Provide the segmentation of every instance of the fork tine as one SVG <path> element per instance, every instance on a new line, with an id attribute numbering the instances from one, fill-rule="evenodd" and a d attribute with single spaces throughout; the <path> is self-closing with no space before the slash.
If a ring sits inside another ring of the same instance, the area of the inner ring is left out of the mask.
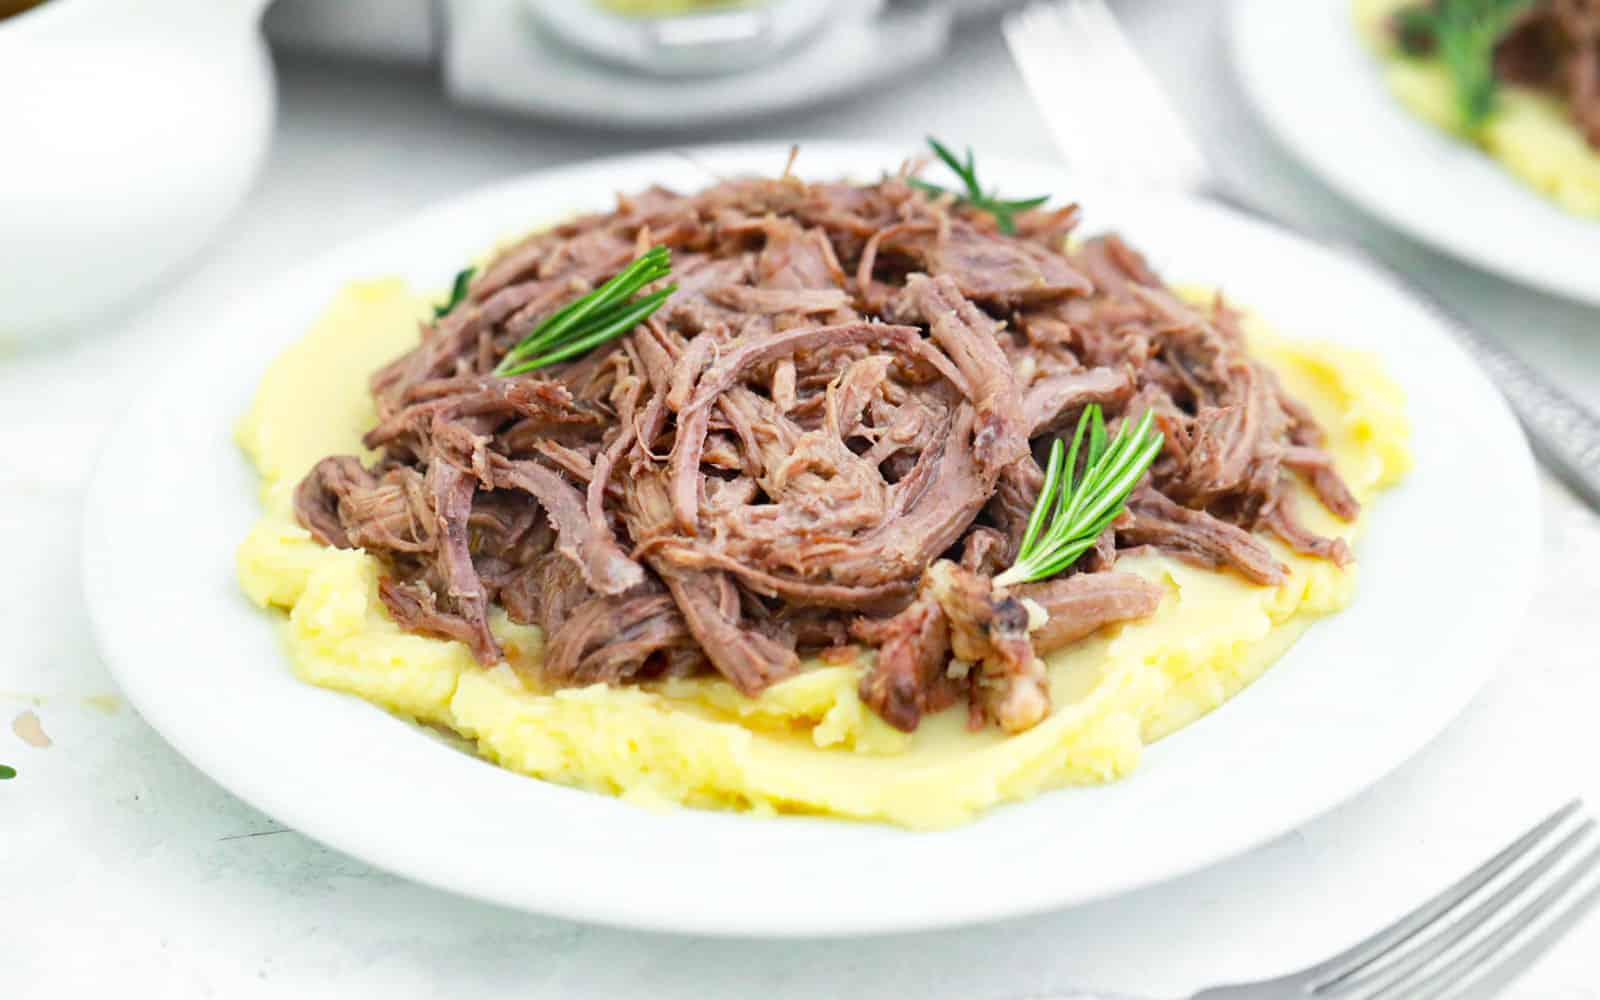
<path id="1" fill-rule="evenodd" d="M 1359 975 L 1352 976 L 1340 982 L 1340 991 L 1377 980 L 1382 982 L 1383 988 L 1368 999 L 1377 1000 L 1382 997 L 1415 996 L 1417 981 L 1434 961 L 1495 917 L 1508 911 L 1537 879 L 1550 870 L 1588 835 L 1597 825 L 1592 819 L 1583 823 L 1487 899 L 1477 904 L 1417 947 L 1404 952 L 1395 961 Z M 1582 865 L 1592 864 L 1593 852 L 1562 877 L 1582 876 Z M 1437 923 L 1447 922 L 1442 916 Z"/>
<path id="2" fill-rule="evenodd" d="M 1096 20 L 1089 4 L 1080 0 L 1065 0 L 1046 9 L 1062 32 L 1076 39 L 1083 76 L 1087 84 L 1086 94 L 1094 92 L 1094 88 L 1118 95 L 1114 100 L 1080 100 L 1076 103 L 1093 109 L 1100 122 L 1100 141 L 1095 151 L 1105 162 L 1108 177 L 1126 178 L 1143 175 L 1147 158 L 1129 138 L 1130 126 L 1137 116 L 1130 112 L 1130 104 L 1137 106 L 1139 102 L 1127 99 L 1137 84 L 1130 82 L 1130 68 L 1136 78 L 1138 67 L 1119 60 L 1114 38 L 1109 40 L 1105 32 L 1106 22 Z"/>
<path id="3" fill-rule="evenodd" d="M 1077 5 L 1084 21 L 1100 41 L 1108 63 L 1120 64 L 1127 85 L 1133 87 L 1137 98 L 1127 104 L 1138 138 L 1161 136 L 1167 148 L 1163 149 L 1163 159 L 1170 157 L 1176 162 L 1162 162 L 1150 157 L 1148 163 L 1179 171 L 1205 172 L 1204 159 L 1188 125 L 1154 75 L 1139 56 L 1104 0 L 1079 0 Z"/>
<path id="4" fill-rule="evenodd" d="M 1087 174 L 1150 186 L 1194 190 L 1204 187 L 1208 174 L 1206 162 L 1183 120 L 1124 35 L 1104 0 L 1063 0 L 1057 3 L 1036 3 L 1004 21 L 1006 40 L 1057 142 L 1075 169 Z M 1091 92 L 1112 97 L 1088 101 L 1081 96 Z"/>
<path id="5" fill-rule="evenodd" d="M 1581 807 L 1581 801 L 1574 799 L 1463 878 L 1405 916 L 1341 953 L 1310 969 L 1304 974 L 1313 981 L 1329 986 L 1401 943 L 1457 905 L 1523 856 Z"/>
<path id="6" fill-rule="evenodd" d="M 1085 85 L 1084 72 L 1089 57 L 1081 52 L 1080 38 L 1065 30 L 1060 18 L 1044 5 L 1036 4 L 1006 18 L 1002 24 L 1005 37 L 1026 84 L 1057 144 L 1072 167 L 1081 172 L 1092 172 L 1095 150 L 1108 148 L 1101 132 L 1100 116 L 1092 102 L 1078 102 L 1069 125 L 1068 117 L 1046 101 L 1047 95 L 1070 101 L 1070 95 L 1082 92 Z"/>
<path id="7" fill-rule="evenodd" d="M 1526 941 L 1522 946 L 1499 962 L 1489 972 L 1470 983 L 1465 991 L 1455 996 L 1454 1000 L 1489 1000 L 1500 995 L 1504 988 L 1519 976 L 1600 903 L 1600 883 L 1587 890 L 1578 900 Z M 1487 956 L 1470 964 L 1465 971 L 1482 964 L 1492 956 Z"/>
<path id="8" fill-rule="evenodd" d="M 1056 75 L 1057 71 L 1047 60 L 1040 58 L 1040 50 L 1046 46 L 1038 37 L 1042 29 L 1038 22 L 1036 9 L 1031 7 L 1003 19 L 1002 31 L 1029 93 L 1037 96 L 1060 91 Z M 1059 149 L 1072 161 L 1072 152 L 1077 148 L 1074 136 L 1064 130 L 1065 123 L 1063 117 L 1052 113 L 1037 100 L 1041 114 Z M 1068 58 L 1068 53 L 1062 52 L 1059 57 L 1064 60 Z"/>
<path id="9" fill-rule="evenodd" d="M 1109 147 L 1102 132 L 1101 113 L 1095 102 L 1073 101 L 1072 115 L 1063 114 L 1055 101 L 1066 102 L 1085 91 L 1087 67 L 1093 56 L 1083 49 L 1081 36 L 1066 30 L 1064 19 L 1046 4 L 1033 4 L 1003 19 L 1003 33 L 1029 91 L 1070 166 L 1078 172 L 1092 173 L 1102 168 Z"/>

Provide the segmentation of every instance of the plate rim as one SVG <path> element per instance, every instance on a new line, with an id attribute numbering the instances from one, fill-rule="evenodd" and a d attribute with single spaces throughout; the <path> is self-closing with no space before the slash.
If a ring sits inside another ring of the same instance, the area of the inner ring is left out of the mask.
<path id="1" fill-rule="evenodd" d="M 404 877 L 445 890 L 527 910 L 615 926 L 736 937 L 825 937 L 848 933 L 888 933 L 981 923 L 1079 904 L 1141 888 L 1234 857 L 1324 813 L 1383 778 L 1440 733 L 1492 676 L 1499 655 L 1509 644 L 1531 594 L 1538 546 L 1522 545 L 1525 557 L 1505 575 L 1522 602 L 1515 612 L 1496 619 L 1480 648 L 1496 654 L 1478 656 L 1474 673 L 1448 701 L 1433 705 L 1434 715 L 1423 732 L 1412 734 L 1384 765 L 1224 849 L 1150 866 L 1141 874 L 1093 892 L 1066 893 L 1034 890 L 1015 897 L 964 901 L 941 910 L 896 909 L 831 916 L 814 913 L 798 919 L 722 911 L 714 913 L 644 912 L 612 898 L 528 896 L 482 880 L 469 884 L 444 876 L 398 844 L 375 844 L 297 804 L 285 785 L 263 786 L 242 775 L 236 763 L 220 762 L 214 749 L 195 744 L 183 723 L 169 715 L 171 707 L 146 685 L 152 675 L 130 668 L 128 657 L 136 655 L 117 640 L 123 629 L 108 604 L 104 527 L 119 441 L 132 431 L 139 409 L 159 394 L 165 379 L 146 388 L 104 446 L 86 495 L 81 565 L 92 630 L 106 663 L 133 705 L 181 755 L 233 794 L 321 842 Z M 340 245 L 262 283 L 240 299 L 237 310 L 282 288 L 308 295 L 322 269 L 405 231 L 438 224 L 471 203 L 585 174 L 605 176 L 682 157 L 705 163 L 768 157 L 779 163 L 789 147 L 771 143 L 671 147 L 531 172 L 469 190 Z M 1539 500 L 1531 455 L 1508 411 L 1475 367 L 1465 377 L 1476 379 L 1491 411 L 1485 416 L 1515 437 L 1517 475 L 1506 477 L 1519 488 L 1532 518 L 1526 525 L 1534 540 L 1538 537 Z M 898 163 L 898 155 L 880 143 L 807 143 L 823 160 L 885 164 Z M 1223 209 L 1182 200 L 1195 211 L 1226 218 L 1227 224 L 1296 244 L 1337 269 L 1337 258 L 1314 244 Z M 991 157 L 999 177 L 1027 168 L 1065 178 L 1068 172 L 1058 166 Z M 290 330 L 273 344 L 273 357 L 302 331 Z M 310 696 L 337 696 L 294 680 Z M 231 546 L 226 583 L 241 603 L 231 571 Z M 1418 311 L 1420 321 L 1440 338 L 1439 328 Z M 403 726 L 380 710 L 362 704 L 363 708 Z M 1393 302 L 1405 301 L 1397 291 L 1388 289 Z M 905 836 L 940 838 L 943 832 Z"/>
<path id="2" fill-rule="evenodd" d="M 1579 277 L 1554 274 L 1513 252 L 1493 252 L 1485 248 L 1503 246 L 1500 241 L 1456 239 L 1423 214 L 1410 209 L 1408 199 L 1385 196 L 1382 190 L 1362 181 L 1362 171 L 1348 170 L 1330 156 L 1298 124 L 1301 117 L 1288 113 L 1282 103 L 1271 99 L 1267 70 L 1251 41 L 1264 12 L 1279 18 L 1302 8 L 1269 0 L 1232 0 L 1227 13 L 1226 38 L 1232 72 L 1253 113 L 1292 158 L 1350 203 L 1385 226 L 1465 264 L 1522 286 L 1572 302 L 1600 307 L 1600 281 L 1585 282 Z M 1419 136 L 1419 143 L 1448 142 L 1493 168 L 1500 177 L 1503 194 L 1526 202 L 1531 213 L 1550 212 L 1555 220 L 1590 224 L 1600 253 L 1600 219 L 1590 220 L 1566 211 L 1514 175 L 1496 159 L 1449 136 L 1400 105 L 1384 87 L 1394 112 L 1406 119 Z M 1351 18 L 1347 16 L 1349 43 L 1360 45 Z M 1348 8 L 1352 0 L 1317 0 L 1332 6 Z M 1533 214 L 1530 226 L 1541 221 Z M 1322 44 L 1341 44 L 1331 40 Z"/>

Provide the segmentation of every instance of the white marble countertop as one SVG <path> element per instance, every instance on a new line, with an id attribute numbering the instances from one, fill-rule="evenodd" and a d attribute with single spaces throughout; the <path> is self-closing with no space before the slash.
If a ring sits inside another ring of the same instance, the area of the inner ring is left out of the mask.
<path id="1" fill-rule="evenodd" d="M 747 997 L 1011 997 L 1075 985 L 1170 996 L 1211 983 L 1284 971 L 1337 950 L 1447 883 L 1544 811 L 1579 792 L 1600 804 L 1600 742 L 1593 716 L 1600 699 L 1600 522 L 1553 485 L 1546 492 L 1545 582 L 1519 645 L 1487 690 L 1441 738 L 1359 799 L 1247 856 L 1167 885 L 1078 910 L 975 929 L 888 938 L 805 943 L 715 941 L 624 933 L 503 911 L 413 885 L 321 847 L 235 800 L 189 766 L 119 700 L 86 631 L 77 571 L 80 498 L 97 443 L 164 352 L 205 328 L 216 307 L 244 284 L 462 189 L 540 166 L 635 148 L 651 141 L 465 112 L 445 104 L 427 75 L 282 60 L 279 132 L 263 179 L 243 210 L 199 261 L 119 322 L 65 345 L 0 358 L 0 625 L 10 644 L 0 663 L 0 758 L 22 774 L 0 786 L 0 998 L 119 994 L 180 997 Z M 1219 152 L 1251 170 L 1271 203 L 1359 233 L 1570 386 L 1578 396 L 1600 406 L 1600 314 L 1524 291 L 1381 232 L 1307 178 L 1258 132 L 1225 67 L 1218 3 L 1125 0 L 1118 9 Z M 1050 144 L 992 28 L 969 30 L 939 73 L 857 102 L 696 139 L 873 137 L 914 145 L 928 131 L 1010 155 L 1051 157 Z M 1511 991 L 1530 1000 L 1600 997 L 1600 920 L 1591 919 Z M 52 745 L 34 747 L 13 731 L 12 719 L 31 710 Z"/>

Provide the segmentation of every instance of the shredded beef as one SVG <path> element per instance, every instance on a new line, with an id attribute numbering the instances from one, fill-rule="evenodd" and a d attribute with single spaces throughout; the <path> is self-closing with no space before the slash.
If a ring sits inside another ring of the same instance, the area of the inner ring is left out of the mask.
<path id="1" fill-rule="evenodd" d="M 1092 572 L 1018 586 L 1015 590 L 1017 597 L 1034 601 L 1044 609 L 1048 618 L 1031 636 L 1035 650 L 1041 654 L 1048 654 L 1095 633 L 1106 625 L 1147 616 L 1155 611 L 1163 596 L 1162 588 L 1132 574 L 1112 572 Z"/>
<path id="2" fill-rule="evenodd" d="M 1029 635 L 1030 616 L 1026 607 L 1016 596 L 995 592 L 991 579 L 967 571 L 946 560 L 932 564 L 926 575 L 928 589 L 948 619 L 951 650 L 959 660 L 973 665 L 971 706 L 975 719 L 996 721 L 1006 732 L 1021 732 L 1042 721 L 1051 706 L 1044 662 L 1038 657 Z"/>
<path id="3" fill-rule="evenodd" d="M 1172 295 L 1137 253 L 1113 235 L 1065 249 L 1077 208 L 1021 212 L 1012 236 L 975 208 L 922 194 L 900 174 L 867 186 L 740 177 L 688 196 L 656 187 L 516 243 L 489 262 L 451 313 L 424 324 L 419 346 L 371 376 L 378 420 L 363 442 L 381 456 L 372 467 L 349 455 L 322 459 L 296 489 L 298 519 L 320 544 L 367 550 L 383 562 L 379 596 L 404 629 L 463 642 L 483 664 L 506 658 L 488 624 L 491 605 L 546 634 L 543 660 L 513 664 L 538 685 L 631 684 L 714 671 L 749 696 L 800 670 L 802 657 L 857 641 L 877 649 L 860 681 L 860 698 L 890 724 L 910 732 L 927 715 L 966 702 L 969 721 L 1021 732 L 1051 710 L 1043 656 L 1113 625 L 1154 613 L 1163 589 L 1113 570 L 1119 551 L 1147 545 L 1266 584 L 1284 577 L 1262 533 L 1300 552 L 1343 563 L 1347 546 L 1308 530 L 1293 502 L 1301 480 L 1336 517 L 1353 518 L 1358 507 L 1325 452 L 1314 420 L 1247 351 L 1235 317 L 1222 302 L 1197 310 Z M 1039 459 L 1093 402 L 1115 423 L 1152 411 L 1167 445 L 1123 514 L 1065 576 L 1001 591 L 992 578 L 1012 562 L 1042 482 Z M 494 376 L 497 360 L 542 319 L 598 285 L 655 242 L 672 248 L 677 291 L 643 325 L 587 354 L 522 376 Z"/>
<path id="4" fill-rule="evenodd" d="M 639 593 L 620 596 L 594 596 L 571 609 L 559 619 L 546 626 L 552 633 L 541 668 L 545 678 L 560 684 L 614 684 L 673 672 L 674 653 L 692 654 L 697 661 L 703 659 L 698 643 L 671 596 L 659 589 L 641 588 Z"/>
<path id="5" fill-rule="evenodd" d="M 953 705 L 959 696 L 959 685 L 950 679 L 947 669 L 950 647 L 948 625 L 939 602 L 929 594 L 918 598 L 893 617 L 859 620 L 851 629 L 852 636 L 878 648 L 874 668 L 863 674 L 859 687 L 860 698 L 891 725 L 903 731 L 915 731 L 923 716 Z"/>

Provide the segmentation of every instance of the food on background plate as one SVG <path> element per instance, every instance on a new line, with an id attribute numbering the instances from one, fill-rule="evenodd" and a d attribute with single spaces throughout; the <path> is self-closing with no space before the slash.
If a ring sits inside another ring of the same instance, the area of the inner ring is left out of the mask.
<path id="1" fill-rule="evenodd" d="M 1359 32 L 1384 61 L 1386 81 L 1397 98 L 1416 115 L 1480 145 L 1515 175 L 1574 214 L 1600 218 L 1600 8 L 1585 0 L 1355 0 L 1354 10 Z"/>
<path id="2" fill-rule="evenodd" d="M 1212 709 L 1258 676 L 1312 622 L 1350 599 L 1361 506 L 1407 467 L 1406 424 L 1397 388 L 1361 353 L 1281 339 L 1216 295 L 1178 295 L 1114 234 L 1068 244 L 1079 212 L 986 192 L 972 162 L 935 147 L 960 184 L 946 190 L 904 170 L 871 184 L 740 177 L 687 196 L 660 188 L 619 196 L 617 208 L 532 234 L 464 272 L 436 304 L 392 281 L 352 285 L 266 375 L 238 436 L 263 476 L 264 515 L 239 550 L 240 581 L 253 600 L 288 612 L 283 638 L 298 675 L 461 734 L 485 756 L 517 771 L 648 802 L 818 813 L 928 827 L 961 822 L 994 803 L 1129 773 L 1144 746 Z"/>

